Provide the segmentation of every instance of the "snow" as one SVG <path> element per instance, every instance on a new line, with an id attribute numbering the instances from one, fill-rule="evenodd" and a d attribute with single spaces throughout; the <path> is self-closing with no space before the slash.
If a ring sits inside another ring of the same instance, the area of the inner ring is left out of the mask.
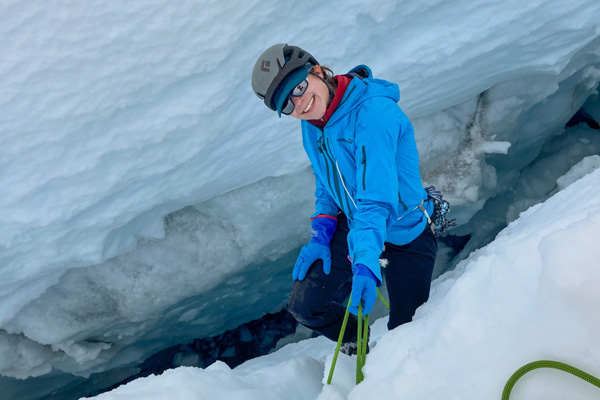
<path id="1" fill-rule="evenodd" d="M 581 107 L 598 122 L 600 69 L 600 2 L 593 0 L 479 1 L 348 1 L 342 14 L 337 3 L 311 2 L 242 1 L 213 2 L 202 0 L 111 3 L 93 0 L 78 4 L 66 0 L 21 2 L 10 0 L 0 3 L 0 247 L 0 386 L 45 390 L 54 375 L 67 380 L 134 364 L 163 348 L 219 333 L 283 307 L 291 284 L 290 267 L 300 246 L 307 240 L 313 204 L 313 180 L 301 144 L 297 121 L 276 118 L 250 91 L 250 72 L 256 57 L 270 44 L 281 42 L 302 45 L 338 73 L 367 62 L 377 76 L 400 84 L 402 106 L 414 123 L 424 181 L 443 190 L 460 225 L 454 233 L 473 237 L 457 261 L 491 240 L 508 223 L 532 205 L 545 200 L 584 173 L 579 170 L 557 186 L 557 179 L 586 157 L 600 154 L 597 131 L 581 126 L 564 129 L 565 124 Z"/>
<path id="2" fill-rule="evenodd" d="M 243 400 L 256 399 L 279 400 L 283 398 L 297 400 L 315 398 L 320 389 L 320 378 L 323 366 L 315 359 L 305 357 L 294 359 L 244 375 L 234 373 L 223 362 L 217 362 L 203 371 L 203 375 L 198 375 L 196 368 L 184 367 L 168 371 L 158 377 L 143 378 L 115 393 L 111 398 L 120 399 L 141 398 L 151 400 L 161 400 L 167 398 L 187 398 L 191 399 L 206 398 L 212 398 L 219 399 L 232 398 Z M 312 380 L 298 379 L 298 377 L 312 377 Z M 286 371 L 285 376 L 280 375 L 282 370 Z"/>
<path id="3" fill-rule="evenodd" d="M 341 355 L 330 387 L 325 384 L 335 344 L 321 337 L 290 344 L 272 354 L 249 361 L 232 370 L 219 361 L 206 369 L 180 368 L 136 381 L 94 398 L 99 400 L 136 399 L 249 399 L 282 398 L 330 400 L 345 399 L 389 399 L 396 398 L 457 400 L 499 398 L 510 375 L 526 363 L 542 359 L 565 362 L 596 376 L 600 376 L 600 349 L 596 344 L 600 329 L 600 318 L 598 314 L 600 273 L 596 260 L 600 257 L 600 248 L 596 244 L 600 234 L 600 171 L 596 171 L 575 182 L 546 201 L 529 209 L 502 231 L 493 242 L 473 253 L 453 271 L 445 274 L 433 282 L 430 301 L 418 309 L 413 322 L 386 333 L 384 317 L 373 324 L 371 348 L 364 368 L 365 380 L 357 386 L 354 381 L 355 358 Z M 545 369 L 527 373 L 513 389 L 511 398 L 576 399 L 600 399 L 600 389 L 565 373 Z"/>

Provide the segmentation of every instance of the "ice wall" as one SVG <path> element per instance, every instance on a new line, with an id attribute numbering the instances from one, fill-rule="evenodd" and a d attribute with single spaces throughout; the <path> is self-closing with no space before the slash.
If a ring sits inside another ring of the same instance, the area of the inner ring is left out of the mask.
<path id="1" fill-rule="evenodd" d="M 49 373 L 52 368 L 81 375 L 141 359 L 152 351 L 182 339 L 209 334 L 264 313 L 285 301 L 290 253 L 305 241 L 306 217 L 311 211 L 311 180 L 296 123 L 287 117 L 279 121 L 250 91 L 249 76 L 256 57 L 267 46 L 281 41 L 305 46 L 323 63 L 342 73 L 360 63 L 369 63 L 376 76 L 399 83 L 402 95 L 400 104 L 415 122 L 424 179 L 445 190 L 461 223 L 465 225 L 489 198 L 513 184 L 518 171 L 535 159 L 545 140 L 560 132 L 567 120 L 583 105 L 597 116 L 595 91 L 600 80 L 600 3 L 594 0 L 521 2 L 517 1 L 348 1 L 342 13 L 339 4 L 310 1 L 300 3 L 243 1 L 129 2 L 125 5 L 93 1 L 78 4 L 66 1 L 7 1 L 0 5 L 0 189 L 0 350 L 12 356 L 0 358 L 0 375 L 21 378 Z"/>

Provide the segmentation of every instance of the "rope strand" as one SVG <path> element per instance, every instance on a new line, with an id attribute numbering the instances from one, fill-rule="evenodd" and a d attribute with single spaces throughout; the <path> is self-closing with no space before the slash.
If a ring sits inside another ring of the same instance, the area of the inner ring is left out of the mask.
<path id="1" fill-rule="evenodd" d="M 520 368 L 510 377 L 505 386 L 502 395 L 502 400 L 509 400 L 510 394 L 514 386 L 519 379 L 528 372 L 540 368 L 551 368 L 561 370 L 567 372 L 584 380 L 600 388 L 600 379 L 597 378 L 579 369 L 567 364 L 555 361 L 543 360 L 528 363 Z"/>

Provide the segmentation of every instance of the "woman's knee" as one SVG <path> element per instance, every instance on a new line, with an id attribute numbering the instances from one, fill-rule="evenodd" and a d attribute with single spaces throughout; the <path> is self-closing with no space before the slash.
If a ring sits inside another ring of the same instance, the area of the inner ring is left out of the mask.
<path id="1" fill-rule="evenodd" d="M 311 282 L 298 281 L 294 283 L 293 288 L 288 300 L 288 310 L 294 317 L 297 321 L 303 324 L 309 324 L 319 313 L 320 308 L 324 307 L 323 301 L 307 286 L 311 286 Z M 308 293 L 310 291 L 313 293 Z"/>
<path id="2" fill-rule="evenodd" d="M 293 285 L 292 292 L 288 300 L 288 310 L 294 317 L 298 322 L 303 323 L 308 319 L 310 319 L 310 297 L 305 296 L 305 291 L 302 287 L 302 282 L 294 282 L 294 287 Z"/>

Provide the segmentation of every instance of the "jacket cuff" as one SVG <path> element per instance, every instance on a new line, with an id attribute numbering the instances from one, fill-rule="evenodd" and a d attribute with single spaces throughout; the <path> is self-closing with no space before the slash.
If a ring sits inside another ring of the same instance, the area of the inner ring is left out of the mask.
<path id="1" fill-rule="evenodd" d="M 329 247 L 332 238 L 336 230 L 337 226 L 337 218 L 327 215 L 318 215 L 310 219 L 312 228 L 311 233 L 312 241 L 325 245 Z"/>
<path id="2" fill-rule="evenodd" d="M 319 214 L 312 217 L 311 216 L 311 221 L 312 221 L 317 218 L 329 218 L 335 220 L 337 223 L 337 218 L 333 216 L 323 214 Z"/>
<path id="3" fill-rule="evenodd" d="M 382 281 L 381 270 L 379 259 L 379 254 L 376 255 L 368 251 L 361 251 L 355 253 L 352 260 L 354 265 L 358 264 L 362 264 L 368 268 L 375 276 L 378 280 L 378 286 L 380 286 Z"/>

